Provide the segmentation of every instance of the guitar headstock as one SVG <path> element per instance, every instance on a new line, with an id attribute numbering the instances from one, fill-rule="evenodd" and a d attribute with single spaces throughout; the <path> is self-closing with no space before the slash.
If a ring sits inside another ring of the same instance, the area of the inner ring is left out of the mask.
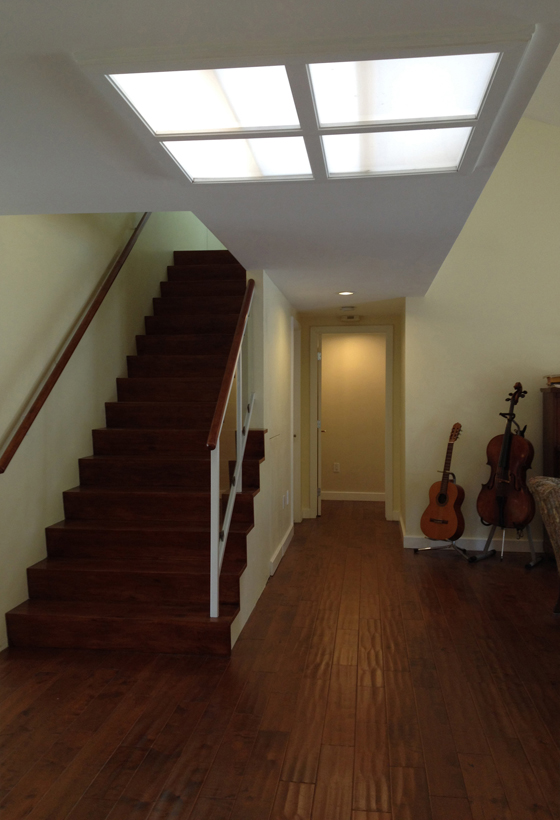
<path id="1" fill-rule="evenodd" d="M 524 397 L 527 393 L 527 391 L 523 389 L 521 383 L 517 382 L 514 386 L 514 392 L 510 393 L 505 401 L 510 403 L 512 407 L 518 403 L 519 399 Z"/>
<path id="2" fill-rule="evenodd" d="M 451 444 L 455 442 L 458 438 L 461 432 L 462 426 L 460 423 L 455 423 L 452 428 L 451 433 L 449 439 L 449 443 Z"/>

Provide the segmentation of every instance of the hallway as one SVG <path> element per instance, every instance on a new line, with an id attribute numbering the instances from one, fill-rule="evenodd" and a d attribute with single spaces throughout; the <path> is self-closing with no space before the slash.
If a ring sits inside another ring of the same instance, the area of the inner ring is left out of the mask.
<path id="1" fill-rule="evenodd" d="M 3 820 L 125 820 L 397 820 L 560 820 L 560 620 L 551 615 L 559 581 L 554 565 L 547 562 L 528 575 L 519 554 L 470 566 L 455 554 L 416 555 L 402 550 L 398 524 L 384 521 L 382 503 L 325 501 L 322 518 L 297 525 L 293 542 L 263 594 L 230 659 L 66 650 L 11 650 L 0 653 L 0 814 Z"/>

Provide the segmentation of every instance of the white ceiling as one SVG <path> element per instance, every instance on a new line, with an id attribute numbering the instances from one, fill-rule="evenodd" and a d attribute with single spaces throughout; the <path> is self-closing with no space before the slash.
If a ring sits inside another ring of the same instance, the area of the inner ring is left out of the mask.
<path id="1" fill-rule="evenodd" d="M 355 290 L 354 303 L 425 293 L 468 216 L 560 40 L 560 4 L 553 0 L 464 0 L 459 4 L 440 0 L 307 0 L 303 3 L 292 0 L 157 0 L 1 0 L 0 56 L 0 214 L 192 210 L 248 268 L 265 268 L 297 309 L 317 309 L 339 304 L 338 289 Z M 246 59 L 281 63 L 297 56 L 344 58 L 348 55 L 406 54 L 410 48 L 458 43 L 482 44 L 517 38 L 528 26 L 537 26 L 484 150 L 482 162 L 470 173 L 305 182 L 193 185 L 151 152 L 128 119 L 116 110 L 93 78 L 104 67 L 166 61 L 169 67 L 243 64 Z M 527 115 L 559 126 L 560 58 L 555 59 L 529 107 Z"/>

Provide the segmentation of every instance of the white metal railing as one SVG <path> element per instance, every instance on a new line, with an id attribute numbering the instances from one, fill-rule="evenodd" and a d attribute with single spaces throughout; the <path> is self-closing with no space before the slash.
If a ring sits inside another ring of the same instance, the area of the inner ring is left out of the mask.
<path id="1" fill-rule="evenodd" d="M 248 354 L 246 333 L 254 289 L 254 281 L 250 280 L 248 285 L 228 361 L 207 445 L 211 449 L 210 468 L 210 617 L 214 618 L 219 617 L 219 579 L 237 494 L 242 492 L 242 468 L 255 396 L 254 392 L 244 399 L 248 381 L 243 372 L 248 369 L 248 355 L 242 355 L 242 351 Z M 221 512 L 220 463 L 220 442 L 226 409 L 230 396 L 234 380 L 236 381 L 236 462 L 231 481 L 228 501 L 222 521 Z"/>

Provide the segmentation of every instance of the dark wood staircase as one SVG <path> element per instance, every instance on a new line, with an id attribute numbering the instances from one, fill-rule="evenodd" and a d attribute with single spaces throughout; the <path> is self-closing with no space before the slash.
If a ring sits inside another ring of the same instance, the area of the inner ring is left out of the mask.
<path id="1" fill-rule="evenodd" d="M 128 378 L 117 378 L 117 402 L 106 403 L 106 428 L 93 431 L 93 456 L 79 459 L 80 485 L 63 493 L 65 520 L 46 528 L 47 558 L 28 569 L 29 600 L 6 614 L 9 639 L 12 646 L 38 647 L 126 649 L 170 653 L 230 654 L 230 625 L 239 609 L 239 579 L 246 565 L 246 536 L 253 526 L 253 499 L 259 488 L 259 465 L 264 457 L 264 432 L 250 431 L 244 459 L 244 490 L 237 497 L 220 580 L 220 618 L 209 618 L 209 572 L 210 454 L 206 442 L 246 285 L 245 271 L 228 251 L 183 251 L 174 253 L 174 265 L 168 268 L 168 281 L 161 283 L 161 297 L 154 299 L 154 315 L 146 318 L 146 334 L 137 338 L 137 355 L 128 357 Z"/>

